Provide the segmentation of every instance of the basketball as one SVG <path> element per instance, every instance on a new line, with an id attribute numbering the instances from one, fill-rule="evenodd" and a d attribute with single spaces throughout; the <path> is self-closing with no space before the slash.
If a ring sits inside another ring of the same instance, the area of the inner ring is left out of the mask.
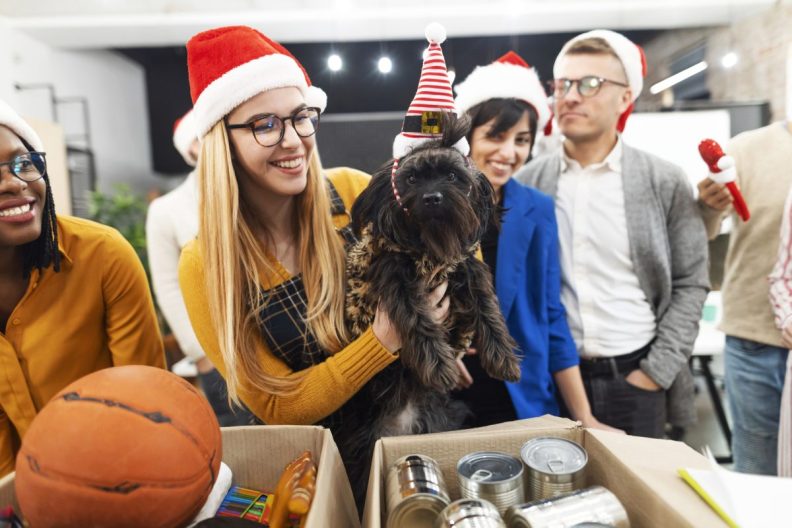
<path id="1" fill-rule="evenodd" d="M 34 528 L 75 527 L 181 527 L 191 522 L 207 499 L 219 470 L 222 454 L 220 428 L 211 407 L 198 390 L 181 378 L 167 371 L 147 366 L 123 366 L 103 370 L 87 375 L 65 388 L 41 410 L 25 436 L 16 460 L 16 494 L 23 517 Z"/>

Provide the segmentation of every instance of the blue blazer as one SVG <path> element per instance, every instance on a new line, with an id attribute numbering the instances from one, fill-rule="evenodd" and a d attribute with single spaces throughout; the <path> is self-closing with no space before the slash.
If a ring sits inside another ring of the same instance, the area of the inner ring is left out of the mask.
<path id="1" fill-rule="evenodd" d="M 503 188 L 505 213 L 498 241 L 496 269 L 496 291 L 502 313 L 512 336 L 518 344 L 522 360 L 520 381 L 506 384 L 519 419 L 549 414 L 559 414 L 552 373 L 580 364 L 577 349 L 568 327 L 565 310 L 560 300 L 561 281 L 558 242 L 558 233 L 554 203 L 551 197 L 510 179 Z"/>

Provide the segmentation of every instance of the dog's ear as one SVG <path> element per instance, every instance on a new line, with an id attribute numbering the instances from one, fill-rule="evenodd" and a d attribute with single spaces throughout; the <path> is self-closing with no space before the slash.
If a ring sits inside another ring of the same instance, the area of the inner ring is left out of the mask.
<path id="1" fill-rule="evenodd" d="M 442 113 L 443 130 L 443 134 L 440 142 L 440 146 L 446 148 L 451 148 L 462 139 L 465 138 L 470 131 L 471 123 L 470 119 L 464 114 L 460 116 L 447 112 Z"/>
<path id="2" fill-rule="evenodd" d="M 477 235 L 477 240 L 481 240 L 487 230 L 488 226 L 500 224 L 500 209 L 496 203 L 494 189 L 484 174 L 474 167 L 471 168 L 476 174 L 474 185 L 474 189 L 471 195 L 473 201 L 473 205 L 478 214 L 480 226 Z"/>
<path id="3" fill-rule="evenodd" d="M 360 238 L 363 229 L 369 224 L 373 224 L 375 233 L 384 235 L 392 240 L 399 220 L 395 217 L 402 212 L 396 203 L 391 184 L 391 174 L 393 162 L 391 160 L 380 168 L 373 176 L 367 188 L 361 193 L 353 204 L 351 212 L 352 224 L 355 235 Z"/>

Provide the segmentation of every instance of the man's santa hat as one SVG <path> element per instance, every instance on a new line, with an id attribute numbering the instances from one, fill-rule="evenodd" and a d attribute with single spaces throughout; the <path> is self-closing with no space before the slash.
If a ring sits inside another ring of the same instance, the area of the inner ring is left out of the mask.
<path id="1" fill-rule="evenodd" d="M 297 87 L 302 93 L 308 106 L 317 107 L 324 111 L 327 100 L 326 94 L 320 89 L 312 85 L 309 77 L 302 65 L 286 48 L 254 29 L 244 26 L 230 26 L 204 31 L 191 38 L 187 44 L 187 60 L 196 136 L 201 138 L 218 122 L 238 106 L 258 94 L 273 89 L 287 87 Z"/>
<path id="2" fill-rule="evenodd" d="M 425 142 L 442 138 L 441 112 L 457 114 L 444 56 L 440 44 L 446 40 L 446 31 L 443 26 L 437 23 L 433 23 L 426 26 L 425 33 L 429 46 L 425 54 L 417 92 L 408 109 L 404 119 L 401 132 L 396 137 L 393 144 L 393 157 L 397 160 L 409 153 L 411 149 Z M 470 152 L 467 140 L 463 138 L 453 146 L 465 156 Z"/>
<path id="3" fill-rule="evenodd" d="M 39 136 L 27 122 L 23 120 L 19 114 L 4 101 L 0 100 L 0 125 L 7 127 L 36 151 L 43 151 L 44 147 L 43 143 Z"/>
<path id="4" fill-rule="evenodd" d="M 189 110 L 188 112 L 174 122 L 173 143 L 176 149 L 181 155 L 186 163 L 191 167 L 195 167 L 197 163 L 197 159 L 191 149 L 193 142 L 198 139 L 195 132 L 193 111 Z"/>
<path id="5" fill-rule="evenodd" d="M 537 130 L 542 130 L 545 135 L 550 135 L 552 131 L 552 112 L 548 102 L 548 97 L 535 70 L 514 51 L 509 51 L 491 64 L 476 67 L 468 77 L 454 88 L 457 93 L 456 104 L 459 112 L 465 112 L 477 105 L 491 99 L 515 99 L 523 101 L 532 107 L 537 115 Z"/>
<path id="6" fill-rule="evenodd" d="M 603 40 L 611 47 L 623 66 L 626 73 L 628 83 L 632 93 L 632 102 L 638 98 L 643 88 L 643 80 L 647 72 L 646 58 L 642 48 L 631 41 L 621 34 L 613 31 L 598 29 L 581 34 L 568 41 L 563 47 L 554 64 L 554 74 L 555 78 L 560 78 L 560 62 L 571 46 L 580 41 L 593 38 Z M 634 104 L 631 104 L 627 110 L 621 115 L 617 125 L 619 131 L 623 131 L 627 120 L 634 108 Z"/>

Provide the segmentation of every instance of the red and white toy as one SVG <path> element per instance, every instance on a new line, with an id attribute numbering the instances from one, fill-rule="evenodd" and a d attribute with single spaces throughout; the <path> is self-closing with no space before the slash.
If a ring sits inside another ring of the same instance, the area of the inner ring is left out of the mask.
<path id="1" fill-rule="evenodd" d="M 736 172 L 734 159 L 724 153 L 720 145 L 715 141 L 711 139 L 705 139 L 699 145 L 699 152 L 702 158 L 708 166 L 710 170 L 709 178 L 720 184 L 725 184 L 733 198 L 733 205 L 736 212 L 743 221 L 747 222 L 750 217 L 750 213 L 736 181 Z"/>

